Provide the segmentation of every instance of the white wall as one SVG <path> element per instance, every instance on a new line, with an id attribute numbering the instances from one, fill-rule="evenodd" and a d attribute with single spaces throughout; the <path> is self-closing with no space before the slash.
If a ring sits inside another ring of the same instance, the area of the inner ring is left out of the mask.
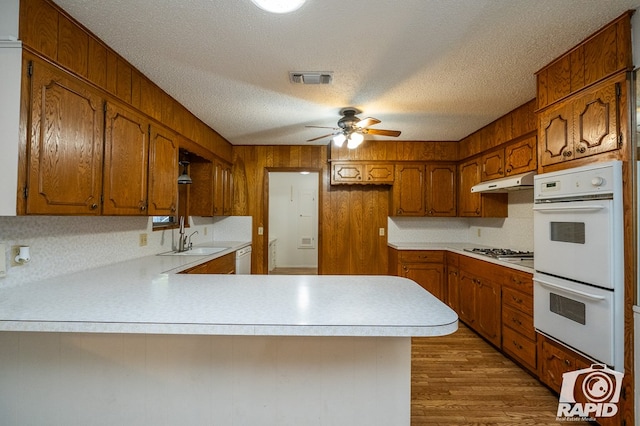
<path id="1" fill-rule="evenodd" d="M 429 243 L 448 242 L 465 242 L 488 246 L 526 251 L 533 251 L 533 190 L 522 190 L 508 193 L 508 218 L 410 218 L 390 217 L 388 221 L 388 242 L 425 242 Z"/>
<path id="2" fill-rule="evenodd" d="M 296 172 L 270 172 L 269 177 L 269 239 L 277 238 L 276 247 L 276 267 L 317 267 L 318 257 L 317 230 L 318 220 L 318 198 L 319 178 L 318 173 L 301 174 Z M 299 247 L 300 238 L 310 236 L 314 239 L 312 247 L 304 248 Z M 314 194 L 314 200 L 310 203 L 304 203 L 304 198 L 301 194 Z M 306 217 L 309 212 L 300 210 L 311 210 L 312 217 Z M 305 217 L 301 217 L 302 213 Z"/>
<path id="3" fill-rule="evenodd" d="M 0 288 L 12 286 L 135 258 L 146 256 L 173 250 L 177 243 L 177 230 L 152 231 L 150 217 L 119 217 L 49 216 L 0 217 L 0 243 L 5 243 L 5 256 L 7 264 L 7 276 L 0 279 Z M 215 241 L 251 241 L 252 218 L 248 216 L 244 217 L 233 216 L 224 218 L 209 218 L 191 217 L 191 227 L 186 229 L 187 235 L 199 231 L 191 238 L 194 245 L 208 243 Z M 14 245 L 27 245 L 31 247 L 31 262 L 20 266 L 11 266 L 10 248 Z M 147 233 L 148 246 L 140 247 L 139 242 L 141 233 Z"/>

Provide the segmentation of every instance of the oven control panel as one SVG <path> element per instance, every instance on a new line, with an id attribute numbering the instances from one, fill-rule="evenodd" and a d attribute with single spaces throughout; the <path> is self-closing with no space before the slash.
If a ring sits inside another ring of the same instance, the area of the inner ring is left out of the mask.
<path id="1" fill-rule="evenodd" d="M 538 175 L 534 176 L 534 198 L 537 202 L 561 198 L 565 198 L 599 196 L 612 196 L 621 186 L 621 167 L 622 163 L 619 161 L 598 163 L 591 165 Z"/>

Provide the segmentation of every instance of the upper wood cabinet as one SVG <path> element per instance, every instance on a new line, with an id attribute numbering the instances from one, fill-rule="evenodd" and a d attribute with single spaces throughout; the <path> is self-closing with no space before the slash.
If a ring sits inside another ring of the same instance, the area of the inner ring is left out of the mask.
<path id="1" fill-rule="evenodd" d="M 148 205 L 148 214 L 161 216 L 164 215 L 168 216 L 175 215 L 178 207 L 178 193 L 177 180 L 179 172 L 179 165 L 178 160 L 179 151 L 178 136 L 170 130 L 158 125 L 151 125 L 148 169 L 149 183 L 148 196 L 149 200 Z"/>
<path id="2" fill-rule="evenodd" d="M 395 177 L 392 189 L 390 215 L 395 216 L 425 216 L 425 163 L 397 163 L 395 169 Z"/>
<path id="3" fill-rule="evenodd" d="M 456 190 L 457 184 L 457 177 L 456 172 L 457 168 L 455 164 L 440 163 L 436 164 L 426 164 L 426 203 L 425 207 L 426 211 L 426 215 L 436 217 L 452 217 L 456 216 L 457 210 L 457 194 Z"/>
<path id="4" fill-rule="evenodd" d="M 538 109 L 542 109 L 554 103 L 575 93 L 588 86 L 624 70 L 631 70 L 633 66 L 631 46 L 631 40 L 630 19 L 633 11 L 629 11 L 601 29 L 574 48 L 548 65 L 537 73 L 537 101 Z"/>
<path id="5" fill-rule="evenodd" d="M 97 215 L 101 213 L 100 200 L 102 189 L 102 169 L 104 114 L 104 99 L 89 87 L 71 76 L 44 62 L 34 60 L 29 67 L 32 73 L 32 80 L 29 111 L 31 122 L 27 154 L 26 214 L 70 214 Z"/>
<path id="6" fill-rule="evenodd" d="M 198 159 L 190 158 L 191 163 L 189 173 L 193 182 L 189 187 L 189 206 L 188 210 L 190 215 L 196 216 L 209 217 L 214 216 L 214 187 L 215 179 L 214 175 L 215 171 L 213 162 L 202 159 Z"/>
<path id="7" fill-rule="evenodd" d="M 624 142 L 620 127 L 620 112 L 627 101 L 627 93 L 624 74 L 619 77 L 587 89 L 568 100 L 560 102 L 539 113 L 539 150 L 540 164 L 544 166 L 584 157 L 618 149 Z"/>
<path id="8" fill-rule="evenodd" d="M 505 176 L 505 171 L 504 167 L 505 161 L 505 152 L 503 148 L 499 149 L 482 154 L 481 161 L 481 181 L 491 180 L 501 178 Z"/>
<path id="9" fill-rule="evenodd" d="M 535 134 L 534 134 L 523 139 L 506 145 L 504 149 L 505 155 L 505 176 L 510 176 L 519 174 L 530 171 L 535 171 L 537 167 L 537 139 Z"/>
<path id="10" fill-rule="evenodd" d="M 216 159 L 214 163 L 214 215 L 219 216 L 227 216 L 232 215 L 233 209 L 233 180 L 232 167 L 230 164 L 218 159 Z"/>
<path id="11" fill-rule="evenodd" d="M 458 167 L 459 172 L 458 175 L 459 180 L 458 191 L 458 216 L 467 217 L 506 217 L 508 212 L 508 201 L 507 194 L 501 193 L 472 193 L 470 189 L 481 181 L 481 157 L 475 157 L 462 163 Z"/>
<path id="12" fill-rule="evenodd" d="M 388 163 L 358 162 L 359 161 L 344 161 L 340 162 L 331 162 L 331 185 L 342 184 L 392 184 L 394 181 L 394 164 Z"/>
<path id="13" fill-rule="evenodd" d="M 147 215 L 147 185 L 149 138 L 149 132 L 150 122 L 145 116 L 122 105 L 109 102 L 106 109 L 105 130 L 104 187 L 103 215 Z"/>

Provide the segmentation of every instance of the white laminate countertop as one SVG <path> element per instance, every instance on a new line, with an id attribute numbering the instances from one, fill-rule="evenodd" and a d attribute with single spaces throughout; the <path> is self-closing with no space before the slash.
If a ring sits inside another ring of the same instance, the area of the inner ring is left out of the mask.
<path id="1" fill-rule="evenodd" d="M 457 316 L 454 311 L 410 279 L 388 276 L 300 276 L 176 274 L 203 261 L 222 256 L 250 244 L 237 242 L 233 245 L 225 244 L 229 249 L 211 256 L 150 256 L 6 289 L 0 289 L 0 331 L 180 334 L 221 335 L 320 336 L 429 336 L 450 334 L 457 330 Z"/>
<path id="2" fill-rule="evenodd" d="M 444 250 L 449 251 L 499 265 L 529 273 L 534 273 L 533 260 L 515 261 L 509 261 L 501 260 L 475 253 L 465 251 L 465 249 L 478 248 L 490 248 L 490 247 L 477 244 L 448 242 L 426 243 L 406 242 L 389 242 L 388 246 L 398 250 Z"/>

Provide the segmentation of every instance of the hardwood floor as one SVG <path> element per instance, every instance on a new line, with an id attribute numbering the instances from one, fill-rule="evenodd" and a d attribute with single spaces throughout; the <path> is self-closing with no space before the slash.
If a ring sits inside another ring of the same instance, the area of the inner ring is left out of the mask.
<path id="1" fill-rule="evenodd" d="M 555 416 L 558 402 L 557 396 L 492 347 L 460 322 L 458 331 L 452 335 L 432 338 L 412 338 L 412 379 L 411 424 L 436 426 L 475 425 L 494 425 L 498 426 L 515 425 L 560 425 Z M 572 425 L 589 425 L 585 422 L 571 422 Z"/>

